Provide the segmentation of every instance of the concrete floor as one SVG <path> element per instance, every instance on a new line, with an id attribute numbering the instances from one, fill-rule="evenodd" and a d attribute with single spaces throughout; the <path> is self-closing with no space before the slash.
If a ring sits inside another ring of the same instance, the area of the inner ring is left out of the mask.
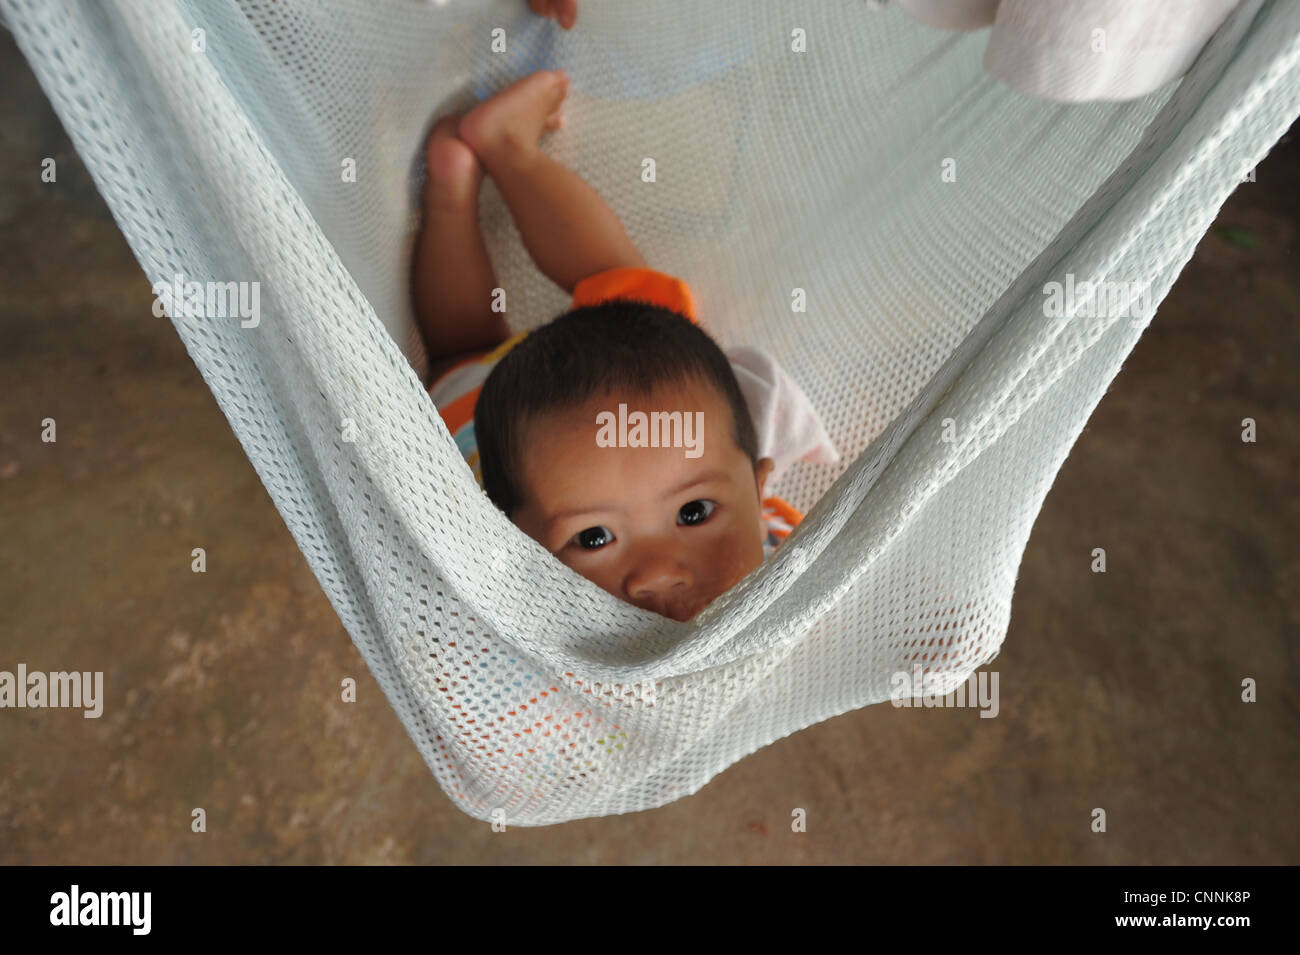
<path id="1" fill-rule="evenodd" d="M 1296 268 L 1300 143 L 1283 142 L 1229 201 L 1200 248 L 1068 458 L 1029 540 L 1004 650 L 991 666 L 1001 674 L 1001 715 L 990 721 L 973 710 L 897 710 L 879 704 L 782 739 L 726 771 L 696 795 L 655 811 L 500 834 L 460 813 L 443 795 L 353 647 L 167 320 L 151 317 L 149 287 L 8 35 L 0 39 L 0 210 L 3 277 L 0 292 L 0 668 L 104 670 L 108 707 L 99 721 L 70 710 L 0 710 L 0 863 L 1252 863 L 1300 863 L 1296 806 L 1300 780 L 1300 559 L 1295 541 L 1300 527 L 1300 275 Z M 360 702 L 350 708 L 323 707 L 343 673 L 357 676 Z M 1080 573 L 1079 562 L 1101 538 L 1108 544 L 1110 573 Z M 233 558 L 192 575 L 188 550 L 197 543 Z M 789 833 L 792 806 L 808 808 L 808 833 Z M 1257 418 L 1259 443 L 1239 442 L 1239 421 Z M 39 161 L 57 158 L 58 184 L 40 182 Z M 1242 678 L 1258 680 L 1259 702 L 1239 701 Z M 38 440 L 44 417 L 57 419 L 58 443 Z M 1107 809 L 1108 832 L 1090 832 L 1090 811 Z M 207 833 L 190 832 L 194 806 L 207 810 Z"/>

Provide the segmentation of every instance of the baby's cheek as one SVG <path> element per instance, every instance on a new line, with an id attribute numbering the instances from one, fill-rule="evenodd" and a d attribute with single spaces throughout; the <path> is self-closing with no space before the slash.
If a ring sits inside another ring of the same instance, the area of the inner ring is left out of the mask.
<path id="1" fill-rule="evenodd" d="M 711 556 L 712 564 L 719 570 L 720 588 L 719 593 L 724 592 L 759 566 L 763 561 L 762 538 L 762 528 L 756 523 L 751 529 L 748 522 L 741 526 L 734 527 L 726 537 L 722 547 Z"/>
<path id="2" fill-rule="evenodd" d="M 611 568 L 597 561 L 577 559 L 568 549 L 563 553 L 558 555 L 561 562 L 602 589 L 622 599 L 626 599 L 620 587 L 621 579 Z"/>

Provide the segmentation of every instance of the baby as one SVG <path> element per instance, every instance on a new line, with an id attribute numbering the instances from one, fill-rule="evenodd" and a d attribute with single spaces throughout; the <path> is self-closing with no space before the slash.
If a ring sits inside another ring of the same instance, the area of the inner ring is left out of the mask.
<path id="1" fill-rule="evenodd" d="M 776 467 L 803 458 L 833 462 L 836 454 L 805 396 L 767 356 L 752 348 L 724 352 L 698 324 L 691 291 L 681 280 L 649 268 L 613 211 L 588 183 L 538 148 L 543 135 L 562 126 L 568 77 L 557 70 L 532 73 L 463 115 L 439 119 L 427 142 L 428 177 L 412 273 L 414 304 L 430 365 L 425 381 L 440 413 L 491 499 L 522 530 L 571 568 L 622 600 L 684 622 L 755 569 L 802 517 L 788 504 L 763 492 Z M 490 308 L 498 283 L 477 222 L 479 188 L 484 174 L 492 176 L 537 267 L 572 296 L 572 309 L 534 332 L 512 335 L 503 314 Z"/>

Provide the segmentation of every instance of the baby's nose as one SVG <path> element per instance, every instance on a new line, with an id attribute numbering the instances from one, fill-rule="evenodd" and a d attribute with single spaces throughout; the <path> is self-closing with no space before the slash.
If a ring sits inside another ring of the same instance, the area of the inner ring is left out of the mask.
<path id="1" fill-rule="evenodd" d="M 687 601 L 694 586 L 694 577 L 688 565 L 667 551 L 655 551 L 639 555 L 625 581 L 625 588 L 631 601 L 669 616 L 675 616 L 670 610 Z"/>

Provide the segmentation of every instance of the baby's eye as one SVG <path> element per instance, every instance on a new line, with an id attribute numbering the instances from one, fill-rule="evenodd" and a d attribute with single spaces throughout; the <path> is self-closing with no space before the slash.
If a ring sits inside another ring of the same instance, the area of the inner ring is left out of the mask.
<path id="1" fill-rule="evenodd" d="M 695 525 L 705 522 L 711 515 L 716 507 L 716 502 L 709 500 L 695 500 L 683 505 L 679 510 L 678 523 L 685 525 Z"/>
<path id="2" fill-rule="evenodd" d="M 573 542 L 585 549 L 591 550 L 598 549 L 612 542 L 614 537 L 607 527 L 597 526 L 582 530 L 573 538 Z"/>

